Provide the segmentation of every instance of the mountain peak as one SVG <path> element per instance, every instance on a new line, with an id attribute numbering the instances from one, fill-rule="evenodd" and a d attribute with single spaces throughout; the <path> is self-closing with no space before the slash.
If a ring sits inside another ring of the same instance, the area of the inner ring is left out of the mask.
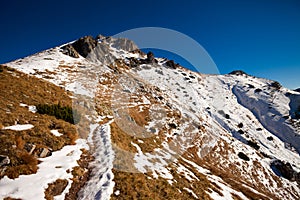
<path id="1" fill-rule="evenodd" d="M 141 52 L 133 41 L 122 38 L 107 37 L 100 35 L 95 38 L 91 36 L 83 37 L 73 42 L 41 52 L 31 56 L 8 63 L 2 68 L 3 90 L 7 97 L 0 112 L 5 122 L 1 130 L 1 138 L 22 135 L 16 141 L 7 142 L 5 150 L 0 148 L 0 155 L 13 161 L 22 158 L 10 157 L 17 150 L 29 154 L 34 145 L 40 145 L 36 138 L 47 136 L 42 146 L 51 152 L 49 145 L 59 143 L 61 137 L 67 141 L 71 130 L 76 127 L 77 133 L 81 138 L 74 145 L 57 148 L 40 163 L 36 162 L 34 166 L 44 170 L 46 164 L 50 170 L 45 174 L 39 169 L 33 179 L 31 188 L 40 188 L 36 191 L 43 198 L 45 188 L 55 185 L 66 184 L 78 189 L 77 179 L 86 180 L 76 195 L 82 199 L 171 199 L 175 197 L 186 199 L 299 199 L 300 153 L 300 94 L 282 87 L 278 82 L 248 75 L 240 69 L 227 75 L 206 75 L 191 71 L 170 60 L 158 58 L 151 52 L 145 53 Z M 0 179 L 0 186 L 5 185 L 5 189 L 0 190 L 0 197 L 7 197 L 31 199 L 23 194 L 26 189 L 26 184 L 20 184 L 24 177 L 13 180 L 8 178 Z M 95 158 L 84 168 L 77 166 L 80 153 L 74 150 L 84 148 Z M 63 122 L 64 114 L 68 116 L 72 109 L 81 115 L 76 125 Z M 17 130 L 19 122 L 31 125 L 29 130 Z M 60 198 L 66 198 L 71 187 L 63 187 Z M 33 106 L 46 108 L 44 113 L 32 112 Z M 36 120 L 48 117 L 42 130 Z M 89 178 L 77 177 L 89 171 Z M 17 88 L 32 87 L 24 93 Z M 64 160 L 71 161 L 66 169 Z M 62 97 L 68 98 L 72 103 L 67 103 Z M 60 123 L 68 124 L 67 128 L 60 126 Z M 78 169 L 73 173 L 66 173 L 73 169 Z M 21 146 L 30 146 L 29 151 Z M 15 166 L 4 166 L 9 170 Z M 39 106 L 42 102 L 47 105 Z M 22 98 L 27 102 L 20 102 Z"/>

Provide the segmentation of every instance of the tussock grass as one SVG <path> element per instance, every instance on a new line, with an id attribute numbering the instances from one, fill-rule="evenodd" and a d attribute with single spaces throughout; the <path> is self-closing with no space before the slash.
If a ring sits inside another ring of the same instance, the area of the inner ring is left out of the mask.
<path id="1" fill-rule="evenodd" d="M 60 195 L 60 194 L 64 191 L 68 184 L 68 181 L 65 179 L 57 179 L 56 181 L 50 184 L 48 184 L 48 188 L 45 191 L 45 199 L 48 200 L 54 200 L 54 196 Z"/>
<path id="2" fill-rule="evenodd" d="M 0 100 L 0 154 L 8 156 L 11 162 L 2 176 L 6 175 L 11 178 L 15 178 L 22 174 L 27 174 L 36 173 L 38 161 L 38 150 L 45 147 L 51 151 L 55 151 L 61 149 L 64 145 L 73 144 L 78 137 L 78 134 L 75 126 L 69 123 L 44 114 L 33 113 L 28 110 L 28 108 L 20 106 L 20 102 L 28 105 L 49 104 L 56 104 L 60 103 L 63 106 L 72 106 L 72 102 L 67 92 L 61 88 L 42 80 L 17 71 L 2 65 L 3 70 L 0 74 L 0 89 L 1 93 Z M 30 124 L 34 125 L 34 128 L 22 131 L 4 130 L 3 127 L 14 125 L 15 123 L 22 124 Z M 35 151 L 30 156 L 29 151 L 25 149 L 26 144 L 31 144 L 36 145 Z M 64 135 L 60 137 L 54 136 L 49 130 L 55 129 Z"/>

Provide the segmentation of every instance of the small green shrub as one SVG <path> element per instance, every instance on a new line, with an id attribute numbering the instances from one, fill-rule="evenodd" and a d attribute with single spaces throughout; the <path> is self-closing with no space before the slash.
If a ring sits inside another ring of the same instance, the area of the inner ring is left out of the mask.
<path id="1" fill-rule="evenodd" d="M 57 119 L 61 119 L 72 124 L 77 124 L 80 120 L 81 117 L 77 110 L 74 110 L 70 107 L 66 106 L 62 106 L 59 104 L 47 105 L 49 104 L 40 104 L 36 106 L 38 114 L 45 114 L 53 116 L 57 118 Z"/>

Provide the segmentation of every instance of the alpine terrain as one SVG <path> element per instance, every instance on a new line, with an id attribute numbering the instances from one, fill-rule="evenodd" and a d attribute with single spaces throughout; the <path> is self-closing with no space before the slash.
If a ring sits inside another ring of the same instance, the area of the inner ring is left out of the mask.
<path id="1" fill-rule="evenodd" d="M 300 199 L 300 93 L 282 87 L 278 82 L 255 77 L 238 70 L 226 75 L 210 75 L 191 71 L 165 58 L 157 58 L 150 52 L 144 53 L 129 39 L 106 37 L 100 35 L 95 38 L 87 36 L 66 44 L 20 59 L 1 65 L 0 70 L 1 95 L 0 102 L 0 199 L 102 199 L 290 199 Z"/>

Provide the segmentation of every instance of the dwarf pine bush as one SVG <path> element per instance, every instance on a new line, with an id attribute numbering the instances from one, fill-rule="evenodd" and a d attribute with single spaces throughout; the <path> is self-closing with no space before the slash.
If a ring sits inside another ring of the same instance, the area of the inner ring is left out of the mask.
<path id="1" fill-rule="evenodd" d="M 40 104 L 36 106 L 38 114 L 45 114 L 53 116 L 57 118 L 57 119 L 61 119 L 72 124 L 77 124 L 80 120 L 80 114 L 76 111 L 78 110 L 73 110 L 71 107 L 67 106 L 62 106 L 59 104 L 55 104 L 51 105 L 47 104 Z"/>

